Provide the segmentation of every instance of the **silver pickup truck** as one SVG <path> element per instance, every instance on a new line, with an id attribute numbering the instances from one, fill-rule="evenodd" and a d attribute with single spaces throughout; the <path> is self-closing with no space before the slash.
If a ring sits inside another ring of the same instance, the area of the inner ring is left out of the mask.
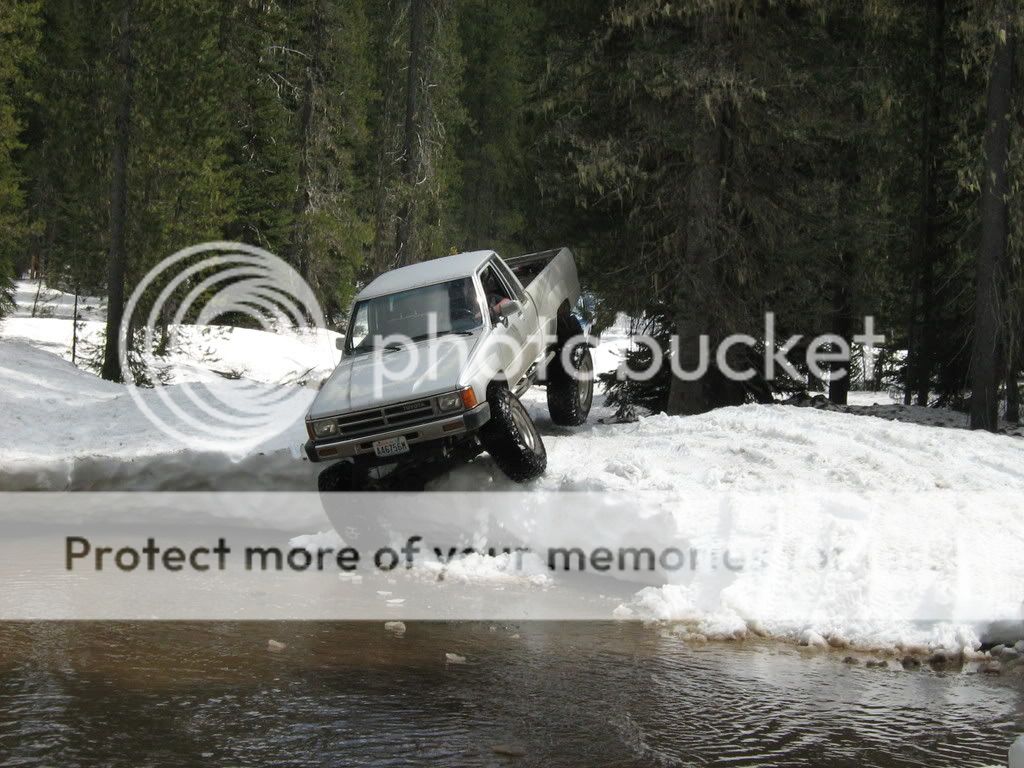
<path id="1" fill-rule="evenodd" d="M 571 250 L 560 248 L 505 260 L 493 251 L 468 252 L 400 268 L 377 277 L 355 297 L 344 339 L 339 339 L 342 360 L 316 396 L 308 414 L 306 454 L 311 461 L 332 463 L 320 476 L 320 490 L 346 490 L 363 488 L 370 477 L 380 478 L 406 466 L 470 458 L 486 449 L 506 476 L 520 483 L 542 474 L 546 467 L 546 452 L 540 435 L 519 398 L 533 383 L 545 383 L 550 416 L 557 425 L 580 425 L 586 420 L 593 398 L 593 370 L 588 337 L 577 313 L 581 289 Z"/>

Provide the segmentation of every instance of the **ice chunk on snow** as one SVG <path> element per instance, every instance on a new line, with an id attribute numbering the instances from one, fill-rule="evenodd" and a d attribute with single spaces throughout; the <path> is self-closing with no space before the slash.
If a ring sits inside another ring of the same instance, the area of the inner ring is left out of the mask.
<path id="1" fill-rule="evenodd" d="M 519 584 L 540 587 L 547 587 L 553 585 L 553 580 L 537 553 L 526 552 L 518 553 L 502 553 L 491 556 L 475 552 L 467 555 L 455 557 L 445 563 L 434 561 L 428 561 L 419 566 L 423 573 L 435 581 L 441 575 L 447 581 L 466 584 Z"/>
<path id="2" fill-rule="evenodd" d="M 320 531 L 314 534 L 302 535 L 294 537 L 288 542 L 293 549 L 303 549 L 313 554 L 322 551 L 330 550 L 335 552 L 345 547 L 345 543 L 341 536 L 333 529 L 326 531 Z"/>
<path id="3" fill-rule="evenodd" d="M 384 629 L 399 637 L 404 636 L 407 628 L 404 622 L 400 621 L 389 621 L 384 623 Z"/>

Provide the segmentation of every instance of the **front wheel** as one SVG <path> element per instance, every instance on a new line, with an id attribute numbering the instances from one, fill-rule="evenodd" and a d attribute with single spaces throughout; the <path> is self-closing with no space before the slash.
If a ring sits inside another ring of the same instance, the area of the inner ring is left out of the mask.
<path id="1" fill-rule="evenodd" d="M 492 386 L 488 393 L 491 416 L 489 421 L 481 428 L 480 437 L 482 444 L 490 454 L 501 471 L 514 482 L 525 482 L 540 476 L 546 469 L 546 450 L 540 435 L 524 406 L 508 389 L 502 386 Z"/>
<path id="2" fill-rule="evenodd" d="M 318 475 L 318 491 L 322 493 L 351 492 L 364 490 L 368 480 L 368 474 L 365 468 L 351 461 L 340 461 L 325 467 Z"/>

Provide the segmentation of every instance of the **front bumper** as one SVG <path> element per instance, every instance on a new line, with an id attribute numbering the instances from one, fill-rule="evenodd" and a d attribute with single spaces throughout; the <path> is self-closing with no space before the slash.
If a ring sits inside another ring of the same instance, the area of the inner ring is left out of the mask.
<path id="1" fill-rule="evenodd" d="M 304 450 L 310 461 L 315 462 L 356 457 L 362 455 L 374 455 L 373 441 L 404 436 L 410 446 L 465 434 L 476 431 L 490 419 L 490 405 L 485 402 L 470 410 L 431 422 L 345 440 L 315 442 L 311 440 L 305 443 Z"/>

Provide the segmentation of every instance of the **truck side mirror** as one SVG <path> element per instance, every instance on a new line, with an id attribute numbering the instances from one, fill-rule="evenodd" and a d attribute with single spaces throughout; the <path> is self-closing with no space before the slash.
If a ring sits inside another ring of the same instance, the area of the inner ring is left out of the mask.
<path id="1" fill-rule="evenodd" d="M 336 337 L 335 342 L 336 349 L 340 351 L 344 351 L 345 343 L 345 336 L 343 332 L 341 336 Z"/>

